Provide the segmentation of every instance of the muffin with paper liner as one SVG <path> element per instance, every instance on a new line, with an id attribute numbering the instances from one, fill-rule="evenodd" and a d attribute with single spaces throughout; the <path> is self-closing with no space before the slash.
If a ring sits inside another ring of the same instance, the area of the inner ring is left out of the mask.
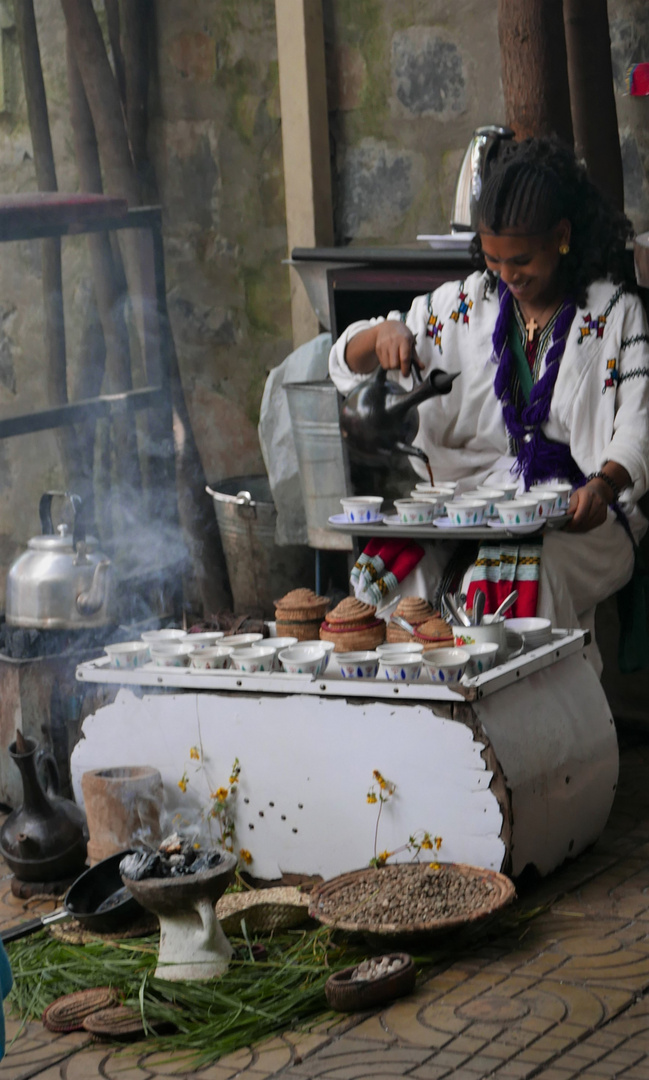
<path id="1" fill-rule="evenodd" d="M 403 618 L 416 629 L 422 623 L 438 614 L 427 600 L 419 597 L 405 597 L 400 600 L 393 614 Z M 412 636 L 395 622 L 388 621 L 385 640 L 389 643 L 398 643 L 412 641 Z"/>
<path id="2" fill-rule="evenodd" d="M 320 628 L 319 636 L 321 640 L 334 643 L 334 652 L 342 652 L 371 650 L 385 641 L 385 621 L 376 617 L 376 607 L 352 597 L 346 597 L 332 611 L 328 613 Z"/>
<path id="3" fill-rule="evenodd" d="M 276 632 L 279 637 L 294 637 L 301 641 L 313 640 L 318 638 L 320 625 L 330 603 L 328 597 L 319 596 L 310 589 L 306 588 L 299 588 L 290 591 L 280 600 L 275 602 Z"/>

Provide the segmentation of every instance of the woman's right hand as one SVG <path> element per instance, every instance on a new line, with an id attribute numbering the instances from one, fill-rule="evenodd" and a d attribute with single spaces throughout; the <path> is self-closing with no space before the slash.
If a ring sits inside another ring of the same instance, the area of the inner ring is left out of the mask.
<path id="1" fill-rule="evenodd" d="M 379 325 L 376 336 L 375 350 L 380 366 L 386 370 L 395 370 L 399 369 L 404 376 L 408 376 L 411 371 L 411 366 L 414 362 L 420 369 L 424 367 L 417 355 L 414 335 L 404 323 L 393 320 L 387 320 Z"/>

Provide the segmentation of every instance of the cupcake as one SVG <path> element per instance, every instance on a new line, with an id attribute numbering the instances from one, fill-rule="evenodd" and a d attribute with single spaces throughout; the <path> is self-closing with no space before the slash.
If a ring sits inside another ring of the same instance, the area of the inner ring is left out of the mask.
<path id="1" fill-rule="evenodd" d="M 454 638 L 451 626 L 439 615 L 433 616 L 417 626 L 414 640 L 418 641 L 424 644 L 426 651 L 438 648 L 446 648 L 453 647 L 454 643 Z"/>
<path id="2" fill-rule="evenodd" d="M 330 602 L 327 597 L 318 596 L 309 588 L 299 588 L 289 592 L 275 604 L 276 630 L 278 637 L 295 637 L 300 641 L 313 640 L 318 638 L 320 625 Z"/>
<path id="3" fill-rule="evenodd" d="M 342 652 L 371 650 L 385 641 L 385 622 L 376 617 L 376 607 L 352 597 L 347 597 L 328 613 L 320 628 L 319 639 L 334 643 L 334 652 Z"/>
<path id="4" fill-rule="evenodd" d="M 428 619 L 438 614 L 426 599 L 415 597 L 405 597 L 400 601 L 393 614 L 400 616 L 415 628 Z M 390 643 L 408 642 L 413 639 L 410 634 L 396 623 L 389 621 L 387 626 L 386 641 Z"/>

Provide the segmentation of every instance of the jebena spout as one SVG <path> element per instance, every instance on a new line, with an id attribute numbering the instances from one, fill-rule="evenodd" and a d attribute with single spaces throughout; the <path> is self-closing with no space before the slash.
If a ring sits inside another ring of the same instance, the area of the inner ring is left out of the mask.
<path id="1" fill-rule="evenodd" d="M 95 615 L 106 602 L 107 594 L 107 577 L 111 562 L 107 559 L 103 559 L 96 565 L 90 589 L 79 594 L 76 599 L 76 606 L 79 613 L 85 617 Z"/>

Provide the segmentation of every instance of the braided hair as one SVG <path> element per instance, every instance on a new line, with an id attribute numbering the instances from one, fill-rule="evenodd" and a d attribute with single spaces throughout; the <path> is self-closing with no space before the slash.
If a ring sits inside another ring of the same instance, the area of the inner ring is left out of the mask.
<path id="1" fill-rule="evenodd" d="M 556 139 L 531 138 L 517 144 L 511 144 L 503 158 L 489 173 L 484 184 L 479 203 L 480 226 L 497 235 L 515 229 L 529 235 L 547 233 L 564 218 L 571 222 L 570 252 L 561 258 L 560 271 L 564 290 L 579 307 L 585 305 L 588 286 L 596 280 L 609 278 L 615 283 L 623 283 L 629 291 L 638 291 L 631 262 L 626 252 L 626 244 L 633 234 L 632 224 L 622 212 L 617 210 L 589 179 L 584 165 L 576 160 L 573 151 Z M 485 268 L 479 233 L 475 235 L 470 248 L 479 269 Z M 495 288 L 496 276 L 489 272 L 489 288 Z"/>

